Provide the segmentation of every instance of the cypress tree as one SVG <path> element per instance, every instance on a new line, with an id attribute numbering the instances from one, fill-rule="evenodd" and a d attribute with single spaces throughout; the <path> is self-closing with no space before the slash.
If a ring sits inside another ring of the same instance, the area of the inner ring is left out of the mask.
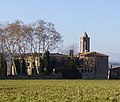
<path id="1" fill-rule="evenodd" d="M 45 53 L 45 61 L 43 62 L 45 62 L 46 74 L 50 73 L 49 68 L 49 58 L 50 52 L 47 50 Z"/>

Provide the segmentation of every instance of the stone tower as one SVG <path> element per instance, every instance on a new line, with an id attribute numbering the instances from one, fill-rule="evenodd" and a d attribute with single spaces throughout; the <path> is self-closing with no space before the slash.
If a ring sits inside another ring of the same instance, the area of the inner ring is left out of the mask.
<path id="1" fill-rule="evenodd" d="M 89 35 L 85 32 L 84 32 L 82 37 L 80 39 L 80 53 L 90 52 L 90 37 L 87 36 Z"/>

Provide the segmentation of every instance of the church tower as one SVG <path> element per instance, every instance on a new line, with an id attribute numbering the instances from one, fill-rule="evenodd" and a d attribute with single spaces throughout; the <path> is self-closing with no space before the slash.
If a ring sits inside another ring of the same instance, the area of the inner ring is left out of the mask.
<path id="1" fill-rule="evenodd" d="M 87 36 L 89 35 L 85 32 L 84 32 L 82 37 L 80 39 L 80 53 L 90 52 L 90 37 Z"/>

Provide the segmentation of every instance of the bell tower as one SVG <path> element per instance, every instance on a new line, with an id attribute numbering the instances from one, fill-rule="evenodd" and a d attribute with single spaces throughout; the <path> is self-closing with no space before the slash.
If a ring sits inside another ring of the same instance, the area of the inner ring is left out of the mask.
<path id="1" fill-rule="evenodd" d="M 90 52 L 90 37 L 87 36 L 89 35 L 85 32 L 84 32 L 82 37 L 80 39 L 80 53 Z"/>

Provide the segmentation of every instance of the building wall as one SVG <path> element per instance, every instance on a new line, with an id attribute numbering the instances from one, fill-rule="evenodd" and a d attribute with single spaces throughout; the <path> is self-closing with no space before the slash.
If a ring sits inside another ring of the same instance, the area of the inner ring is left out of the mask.
<path id="1" fill-rule="evenodd" d="M 83 79 L 86 79 L 84 78 L 89 79 L 107 79 L 108 77 L 108 57 L 106 56 L 101 56 L 97 57 L 93 56 L 95 57 L 82 57 L 82 58 L 84 62 L 85 63 L 82 63 L 84 67 L 81 67 L 80 65 L 80 69 L 79 69 L 81 73 Z"/>
<path id="2" fill-rule="evenodd" d="M 79 71 L 81 74 L 82 79 L 94 79 L 94 68 L 88 67 L 87 68 L 81 67 L 79 70 Z"/>
<path id="3" fill-rule="evenodd" d="M 39 69 L 38 69 L 40 65 L 40 57 L 39 56 L 35 56 L 33 60 L 33 57 L 31 56 L 27 56 L 25 59 L 27 66 L 27 71 L 28 75 L 32 75 L 32 69 L 34 66 L 33 67 L 33 62 L 35 62 L 35 66 L 37 71 L 37 74 L 39 74 Z"/>
<path id="4" fill-rule="evenodd" d="M 89 52 L 90 50 L 90 38 L 88 36 L 87 38 L 81 37 L 80 40 L 80 53 Z"/>
<path id="5" fill-rule="evenodd" d="M 110 79 L 120 79 L 120 67 L 115 67 L 117 68 L 113 68 L 109 70 L 110 72 Z"/>
<path id="6" fill-rule="evenodd" d="M 98 79 L 107 79 L 108 77 L 108 57 L 104 57 L 100 56 L 102 57 L 96 57 L 95 60 L 95 78 Z"/>

